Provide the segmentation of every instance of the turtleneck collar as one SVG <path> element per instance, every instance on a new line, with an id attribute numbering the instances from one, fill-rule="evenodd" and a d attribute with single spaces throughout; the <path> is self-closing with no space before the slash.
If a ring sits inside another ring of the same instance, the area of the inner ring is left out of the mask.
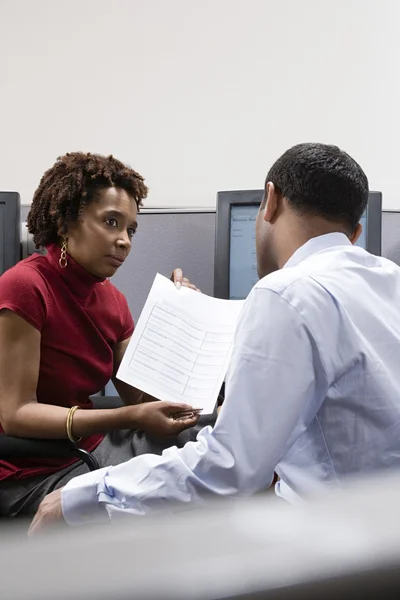
<path id="1" fill-rule="evenodd" d="M 60 267 L 59 262 L 61 251 L 60 247 L 54 243 L 46 246 L 47 254 L 47 259 L 65 282 L 73 295 L 82 300 L 86 300 L 97 284 L 105 281 L 105 278 L 99 278 L 91 274 L 83 267 L 76 262 L 69 254 L 67 255 L 68 263 L 64 269 Z"/>

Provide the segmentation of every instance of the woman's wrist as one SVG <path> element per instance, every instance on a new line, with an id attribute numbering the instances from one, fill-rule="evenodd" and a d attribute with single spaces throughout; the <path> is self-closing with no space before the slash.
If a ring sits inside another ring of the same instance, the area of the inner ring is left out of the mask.
<path id="1" fill-rule="evenodd" d="M 142 414 L 143 412 L 141 404 L 136 404 L 134 405 L 128 405 L 115 409 L 119 413 L 117 416 L 117 423 L 115 429 L 128 429 L 133 430 L 142 428 Z"/>
<path id="2" fill-rule="evenodd" d="M 111 409 L 100 409 L 78 410 L 74 413 L 73 428 L 74 436 L 79 437 L 86 437 L 93 434 L 110 432 L 115 430 L 130 429 L 139 429 L 142 419 L 140 405 L 129 405 Z"/>

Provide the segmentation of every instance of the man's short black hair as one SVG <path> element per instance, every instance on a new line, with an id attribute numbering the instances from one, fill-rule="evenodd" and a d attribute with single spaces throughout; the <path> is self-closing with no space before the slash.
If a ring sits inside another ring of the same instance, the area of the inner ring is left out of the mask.
<path id="1" fill-rule="evenodd" d="M 317 143 L 304 143 L 295 146 L 286 151 L 274 164 L 267 175 L 266 182 L 273 182 L 278 193 L 285 197 L 292 207 L 301 214 L 319 216 L 333 222 L 342 223 L 352 233 L 366 208 L 368 200 L 368 179 L 358 163 L 345 152 L 336 146 Z"/>

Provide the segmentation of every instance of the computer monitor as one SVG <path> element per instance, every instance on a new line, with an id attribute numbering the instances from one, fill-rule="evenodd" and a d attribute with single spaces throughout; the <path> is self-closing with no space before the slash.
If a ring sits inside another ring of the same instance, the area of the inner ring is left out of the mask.
<path id="1" fill-rule="evenodd" d="M 21 259 L 21 249 L 20 230 L 21 226 L 20 221 L 20 195 L 16 192 L 0 192 L 0 275 L 9 268 L 16 264 Z"/>
<path id="2" fill-rule="evenodd" d="M 255 221 L 264 192 L 264 190 L 249 190 L 247 191 L 228 191 L 218 192 L 217 197 L 216 230 L 214 274 L 214 297 L 229 299 L 244 299 L 258 280 L 255 241 Z M 375 255 L 381 255 L 382 194 L 378 192 L 370 192 L 367 208 L 361 219 L 363 231 L 357 243 Z"/>

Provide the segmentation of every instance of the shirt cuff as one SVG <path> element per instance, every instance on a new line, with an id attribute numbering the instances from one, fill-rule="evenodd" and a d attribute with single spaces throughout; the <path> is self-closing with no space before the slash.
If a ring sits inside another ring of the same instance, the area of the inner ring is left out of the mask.
<path id="1" fill-rule="evenodd" d="M 279 497 L 291 504 L 294 505 L 304 504 L 306 502 L 300 496 L 281 479 L 275 484 L 275 494 Z"/>
<path id="2" fill-rule="evenodd" d="M 73 526 L 98 523 L 104 523 L 109 522 L 109 515 L 105 504 L 98 501 L 98 485 L 104 478 L 110 467 L 106 467 L 101 469 L 79 476 L 71 480 L 62 490 L 61 498 L 62 512 L 65 520 L 68 525 Z"/>

